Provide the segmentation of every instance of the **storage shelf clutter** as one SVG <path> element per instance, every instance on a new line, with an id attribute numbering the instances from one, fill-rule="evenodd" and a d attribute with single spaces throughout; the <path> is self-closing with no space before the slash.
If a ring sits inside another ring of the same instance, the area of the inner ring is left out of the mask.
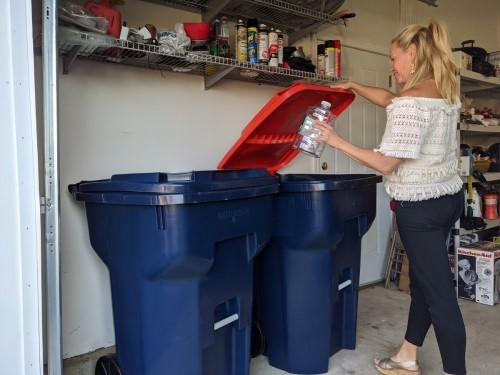
<path id="1" fill-rule="evenodd" d="M 59 27 L 60 53 L 63 57 L 63 72 L 67 74 L 72 64 L 76 58 L 148 68 L 161 71 L 167 71 L 191 74 L 206 77 L 205 88 L 209 88 L 221 78 L 287 87 L 298 81 L 312 83 L 332 83 L 340 81 L 341 78 L 321 76 L 308 72 L 240 61 L 234 59 L 195 53 L 172 53 L 164 51 L 162 46 L 121 40 L 105 35 L 99 35 L 61 26 Z"/>
<path id="2" fill-rule="evenodd" d="M 226 79 L 287 87 L 298 81 L 310 83 L 329 84 L 344 80 L 340 77 L 320 75 L 313 72 L 259 64 L 235 59 L 188 51 L 182 52 L 167 50 L 164 46 L 119 39 L 112 36 L 60 25 L 58 30 L 59 52 L 63 59 L 63 73 L 68 74 L 71 66 L 76 59 L 82 59 L 147 68 L 164 72 L 175 72 L 203 76 L 206 90 L 221 79 Z M 278 0 L 252 0 L 217 2 L 208 2 L 204 0 L 181 1 L 161 0 L 142 0 L 201 14 L 203 20 L 208 21 L 221 14 L 233 21 L 255 17 L 270 27 L 279 28 L 287 35 L 289 45 L 314 31 L 335 25 L 346 25 L 347 19 L 331 15 L 344 1 L 333 1 L 311 8 L 300 7 L 292 3 Z"/>

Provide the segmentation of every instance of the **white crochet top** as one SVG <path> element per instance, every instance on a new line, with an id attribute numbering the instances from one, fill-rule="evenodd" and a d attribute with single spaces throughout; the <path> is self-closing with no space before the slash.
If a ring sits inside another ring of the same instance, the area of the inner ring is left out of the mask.
<path id="1" fill-rule="evenodd" d="M 458 174 L 458 167 L 456 131 L 459 120 L 459 111 L 461 104 L 458 98 L 453 105 L 442 99 L 415 97 L 399 97 L 394 99 L 391 104 L 386 107 L 387 117 L 387 125 L 380 146 L 373 151 L 389 156 L 405 159 L 394 172 L 386 176 L 385 188 L 388 194 L 397 200 L 406 201 L 419 201 L 459 192 L 464 184 Z"/>

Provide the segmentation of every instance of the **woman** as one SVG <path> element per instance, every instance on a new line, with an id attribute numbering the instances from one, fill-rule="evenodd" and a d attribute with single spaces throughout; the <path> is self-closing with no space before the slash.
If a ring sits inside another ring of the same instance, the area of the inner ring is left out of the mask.
<path id="1" fill-rule="evenodd" d="M 386 108 L 387 123 L 380 147 L 374 150 L 360 148 L 341 138 L 330 125 L 318 121 L 314 126 L 319 140 L 339 150 L 360 163 L 386 175 L 385 187 L 389 195 L 396 200 L 396 217 L 399 233 L 410 262 L 410 286 L 411 302 L 405 339 L 398 352 L 388 358 L 375 361 L 375 367 L 381 374 L 420 374 L 417 358 L 417 348 L 422 345 L 429 327 L 433 325 L 441 355 L 445 374 L 466 375 L 465 360 L 466 334 L 449 265 L 447 243 L 450 231 L 455 221 L 460 217 L 463 207 L 462 181 L 458 174 L 456 147 L 456 130 L 460 105 L 456 74 L 458 68 L 453 59 L 446 28 L 439 21 L 432 21 L 427 25 L 410 25 L 394 36 L 390 48 L 391 71 L 397 82 L 403 86 L 403 92 L 398 96 L 384 89 L 366 86 L 352 82 L 345 82 L 335 86 L 353 91 L 375 104 Z"/>

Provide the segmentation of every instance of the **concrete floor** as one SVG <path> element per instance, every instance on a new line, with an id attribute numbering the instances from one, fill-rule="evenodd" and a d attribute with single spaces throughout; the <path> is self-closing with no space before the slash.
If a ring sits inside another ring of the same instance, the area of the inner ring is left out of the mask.
<path id="1" fill-rule="evenodd" d="M 408 294 L 399 291 L 394 288 L 385 289 L 381 285 L 362 289 L 359 294 L 357 340 L 355 350 L 341 350 L 330 358 L 328 375 L 374 375 L 379 373 L 374 369 L 372 362 L 374 358 L 386 357 L 396 351 L 404 335 L 410 298 Z M 467 357 L 468 373 L 474 375 L 482 374 L 489 375 L 500 374 L 500 357 L 498 353 L 500 346 L 500 315 L 498 306 L 492 307 L 464 300 L 459 300 L 466 326 L 468 338 L 467 347 Z M 419 361 L 424 375 L 438 375 L 443 373 L 438 349 L 432 327 L 425 342 L 419 354 Z M 95 360 L 111 350 L 104 350 L 64 361 L 64 375 L 94 375 Z M 269 366 L 266 356 L 260 356 L 251 361 L 250 375 L 285 375 L 289 373 Z"/>

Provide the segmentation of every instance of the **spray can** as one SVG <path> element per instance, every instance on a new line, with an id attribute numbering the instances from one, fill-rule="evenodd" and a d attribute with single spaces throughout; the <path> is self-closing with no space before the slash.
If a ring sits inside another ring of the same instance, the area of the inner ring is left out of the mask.
<path id="1" fill-rule="evenodd" d="M 325 44 L 319 44 L 317 47 L 317 74 L 320 75 L 325 75 Z"/>
<path id="2" fill-rule="evenodd" d="M 254 63 L 258 63 L 258 57 L 257 53 L 258 45 L 257 41 L 258 35 L 258 23 L 257 19 L 252 18 L 247 20 L 247 51 L 248 51 L 247 55 L 248 61 Z"/>
<path id="3" fill-rule="evenodd" d="M 269 60 L 269 53 L 268 49 L 269 45 L 269 38 L 267 26 L 264 24 L 260 24 L 258 30 L 258 46 L 257 50 L 258 58 L 258 62 L 264 64 L 268 64 Z"/>
<path id="4" fill-rule="evenodd" d="M 337 77 L 341 77 L 341 41 L 339 40 L 334 40 L 335 56 L 335 64 L 336 72 L 335 76 Z"/>
<path id="5" fill-rule="evenodd" d="M 269 66 L 273 66 L 278 67 L 278 36 L 277 32 L 272 29 L 269 33 Z"/>
<path id="6" fill-rule="evenodd" d="M 497 202 L 497 195 L 493 193 L 489 193 L 484 195 L 485 208 L 484 213 L 484 218 L 487 220 L 494 220 L 498 219 Z"/>
<path id="7" fill-rule="evenodd" d="M 334 41 L 332 40 L 329 40 L 325 41 L 325 75 L 331 77 L 335 76 L 335 54 Z"/>
<path id="8" fill-rule="evenodd" d="M 240 19 L 235 27 L 235 56 L 238 61 L 247 61 L 248 57 L 247 44 L 247 28 L 244 22 Z"/>
<path id="9" fill-rule="evenodd" d="M 277 29 L 276 32 L 278 35 L 278 65 L 279 67 L 283 67 L 284 46 L 283 37 L 281 30 Z"/>

